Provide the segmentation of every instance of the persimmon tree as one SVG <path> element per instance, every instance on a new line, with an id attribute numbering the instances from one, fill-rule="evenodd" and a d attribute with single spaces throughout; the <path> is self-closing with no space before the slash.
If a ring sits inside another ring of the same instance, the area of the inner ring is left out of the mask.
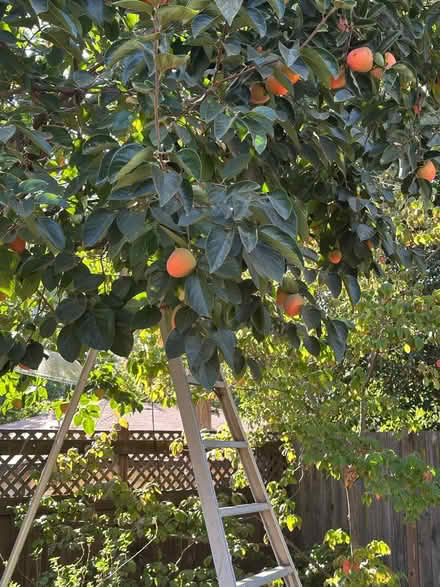
<path id="1" fill-rule="evenodd" d="M 411 196 L 430 201 L 432 172 L 438 158 L 439 97 L 437 29 L 440 6 L 419 1 L 305 0 L 296 3 L 273 0 L 105 1 L 21 0 L 0 3 L 0 142 L 0 240 L 0 291 L 2 295 L 0 362 L 3 375 L 19 364 L 37 368 L 46 347 L 53 345 L 69 362 L 81 357 L 88 347 L 129 356 L 135 331 L 157 325 L 163 307 L 180 307 L 165 348 L 169 357 L 186 356 L 191 373 L 208 389 L 215 383 L 223 359 L 237 376 L 249 368 L 258 379 L 260 365 L 242 351 L 237 334 L 248 330 L 258 342 L 274 333 L 314 356 L 330 348 L 339 362 L 344 356 L 349 325 L 316 305 L 312 283 L 325 284 L 336 298 L 344 287 L 354 305 L 360 300 L 359 276 L 382 273 L 372 250 L 380 247 L 391 260 L 408 265 L 418 258 L 415 250 L 397 242 L 395 227 L 382 205 L 394 197 L 389 182 Z M 274 311 L 277 288 L 288 295 L 302 296 L 304 302 L 287 314 Z M 359 48 L 373 63 L 358 65 L 352 52 Z M 179 248 L 190 262 L 179 268 Z"/>

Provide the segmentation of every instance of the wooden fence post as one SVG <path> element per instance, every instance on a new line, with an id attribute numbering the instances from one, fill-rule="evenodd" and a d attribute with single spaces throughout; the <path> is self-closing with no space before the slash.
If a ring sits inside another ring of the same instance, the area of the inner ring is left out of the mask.
<path id="1" fill-rule="evenodd" d="M 407 550 L 408 572 L 408 587 L 421 587 L 419 577 L 419 558 L 418 535 L 417 523 L 412 524 L 406 524 Z M 414 436 L 407 434 L 402 438 L 401 445 L 401 455 L 404 457 L 412 453 L 414 448 L 413 445 Z"/>
<path id="2" fill-rule="evenodd" d="M 196 412 L 199 423 L 200 429 L 212 430 L 212 420 L 211 401 L 203 399 L 200 399 L 196 405 Z"/>
<path id="3" fill-rule="evenodd" d="M 124 442 L 123 448 L 118 451 L 117 465 L 118 469 L 118 473 L 121 481 L 126 482 L 128 478 L 128 456 L 126 444 L 129 439 L 129 432 L 128 428 L 123 428 L 121 427 L 118 432 L 118 441 Z"/>

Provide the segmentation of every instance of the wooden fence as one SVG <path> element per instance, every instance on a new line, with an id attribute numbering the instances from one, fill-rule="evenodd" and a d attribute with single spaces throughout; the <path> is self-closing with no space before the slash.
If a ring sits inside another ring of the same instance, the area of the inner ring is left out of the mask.
<path id="1" fill-rule="evenodd" d="M 440 587 L 440 507 L 433 508 L 425 512 L 416 524 L 408 526 L 386 500 L 375 501 L 369 508 L 362 504 L 362 483 L 358 480 L 348 491 L 350 506 L 352 530 L 359 544 L 365 544 L 374 539 L 384 540 L 393 549 L 389 563 L 395 571 L 399 571 L 408 577 L 408 587 Z M 182 439 L 181 432 L 155 432 L 122 430 L 114 444 L 116 459 L 96 475 L 97 481 L 110 480 L 115 474 L 127 481 L 130 487 L 138 488 L 154 480 L 165 491 L 175 494 L 181 492 L 194 492 L 195 486 L 190 459 L 186 451 L 176 456 L 170 454 L 170 442 Z M 41 471 L 56 432 L 50 431 L 5 431 L 0 431 L 0 553 L 6 558 L 12 546 L 15 531 L 10 513 L 6 514 L 6 505 L 29 499 L 35 483 L 35 472 Z M 291 497 L 296 503 L 296 510 L 303 520 L 303 528 L 294 535 L 295 544 L 304 549 L 320 543 L 329 528 L 343 528 L 348 530 L 347 497 L 343 482 L 329 479 L 314 468 L 304 472 L 299 484 L 291 487 Z M 393 449 L 397 454 L 406 455 L 417 452 L 430 464 L 440 469 L 440 432 L 433 431 L 400 439 L 387 434 L 376 435 L 384 448 Z M 285 464 L 276 443 L 271 443 L 257 450 L 257 459 L 265 481 L 278 477 Z M 212 461 L 210 465 L 216 487 L 229 487 L 233 469 L 229 461 Z M 82 432 L 70 432 L 62 451 L 74 447 L 84 451 L 91 441 Z M 67 495 L 77 488 L 53 480 L 47 492 L 55 496 Z"/>
<path id="2" fill-rule="evenodd" d="M 349 497 L 352 530 L 357 544 L 364 545 L 374 539 L 385 541 L 391 548 L 392 554 L 387 563 L 396 571 L 403 573 L 408 578 L 408 587 L 440 587 L 440 507 L 428 509 L 414 525 L 404 524 L 403 516 L 395 512 L 390 504 L 385 500 L 374 501 L 372 505 L 368 507 L 362 504 L 363 483 L 359 480 L 346 492 L 342 481 L 331 480 L 314 468 L 304 472 L 300 484 L 291 488 L 291 495 L 296 504 L 296 510 L 303 520 L 303 527 L 295 536 L 295 543 L 301 548 L 308 548 L 312 545 L 321 543 L 328 528 L 342 528 L 348 531 L 348 523 L 347 492 Z M 400 439 L 388 434 L 375 434 L 384 448 L 392 449 L 401 456 L 417 453 L 424 458 L 426 463 L 440 469 L 440 432 L 430 431 L 415 435 L 410 435 Z"/>

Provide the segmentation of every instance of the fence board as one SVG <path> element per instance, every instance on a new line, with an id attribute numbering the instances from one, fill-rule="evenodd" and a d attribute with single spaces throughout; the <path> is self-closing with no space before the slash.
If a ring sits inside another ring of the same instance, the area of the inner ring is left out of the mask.
<path id="1" fill-rule="evenodd" d="M 440 587 L 440 507 L 432 508 L 412 527 L 404 524 L 402 516 L 393 511 L 391 505 L 385 500 L 374 501 L 369 508 L 361 502 L 362 482 L 358 480 L 349 490 L 353 529 L 361 546 L 376 538 L 390 545 L 392 552 L 389 563 L 394 570 L 402 572 L 409 580 L 408 587 Z M 95 475 L 95 481 L 108 480 L 114 475 L 121 475 L 132 488 L 139 488 L 152 481 L 156 481 L 163 490 L 184 494 L 195 492 L 195 486 L 190 459 L 186 451 L 175 457 L 170 454 L 170 443 L 183 437 L 180 432 L 123 431 L 115 443 L 115 461 Z M 11 550 L 16 531 L 10 514 L 5 515 L 6 506 L 30 498 L 34 484 L 33 473 L 41 471 L 55 435 L 55 431 L 18 431 L 2 430 L 0 434 L 0 551 L 5 558 Z M 343 482 L 330 479 L 313 467 L 303 471 L 298 484 L 291 487 L 291 497 L 296 503 L 296 512 L 303 518 L 303 527 L 295 536 L 295 542 L 301 549 L 308 549 L 314 544 L 321 543 L 325 533 L 330 528 L 342 528 L 348 532 L 347 503 Z M 388 434 L 374 434 L 384 448 L 393 449 L 397 454 L 406 455 L 416 451 L 436 468 L 440 469 L 440 432 L 426 432 L 400 439 Z M 271 443 L 255 452 L 265 480 L 278 478 L 284 466 L 284 460 L 278 449 L 277 443 Z M 229 461 L 211 461 L 213 478 L 217 488 L 229 486 L 233 469 Z M 91 441 L 81 431 L 71 431 L 63 450 L 74 448 L 84 452 Z M 58 498 L 80 489 L 55 480 L 51 483 L 50 493 Z M 23 558 L 19 571 L 22 575 L 32 574 L 35 570 Z"/>

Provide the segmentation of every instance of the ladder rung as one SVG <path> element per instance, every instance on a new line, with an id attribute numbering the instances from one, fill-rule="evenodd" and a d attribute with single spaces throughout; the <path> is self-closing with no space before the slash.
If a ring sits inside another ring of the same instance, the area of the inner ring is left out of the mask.
<path id="1" fill-rule="evenodd" d="M 237 516 L 261 512 L 269 510 L 271 506 L 267 503 L 253 503 L 251 504 L 245 504 L 236 506 L 232 506 L 224 507 L 219 508 L 220 517 Z"/>
<path id="2" fill-rule="evenodd" d="M 206 439 L 202 441 L 205 448 L 209 449 L 220 448 L 218 449 L 227 448 L 248 448 L 248 442 L 243 440 L 241 441 L 224 441 L 213 439 Z"/>
<path id="3" fill-rule="evenodd" d="M 279 578 L 285 577 L 293 572 L 292 568 L 288 566 L 280 566 L 272 569 L 266 570 L 237 582 L 235 587 L 257 587 L 261 586 L 266 585 Z"/>

